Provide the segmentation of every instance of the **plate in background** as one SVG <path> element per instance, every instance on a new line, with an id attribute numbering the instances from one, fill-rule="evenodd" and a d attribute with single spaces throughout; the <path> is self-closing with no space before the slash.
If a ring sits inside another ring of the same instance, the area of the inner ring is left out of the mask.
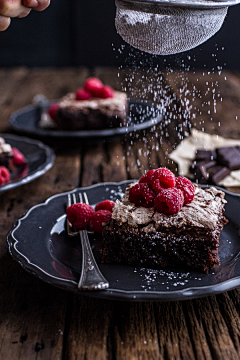
<path id="1" fill-rule="evenodd" d="M 98 130 L 85 130 L 67 131 L 48 129 L 43 129 L 38 126 L 40 119 L 40 113 L 39 108 L 35 105 L 31 105 L 23 108 L 13 113 L 9 120 L 11 126 L 15 131 L 39 137 L 68 138 L 77 138 L 81 139 L 98 138 L 106 138 L 116 136 L 122 136 L 134 132 L 152 127 L 162 121 L 161 108 L 149 103 L 129 100 L 128 126 Z"/>
<path id="2" fill-rule="evenodd" d="M 3 192 L 25 184 L 41 176 L 49 170 L 53 165 L 55 159 L 55 155 L 52 149 L 46 145 L 39 141 L 27 138 L 28 137 L 21 137 L 16 135 L 8 134 L 0 134 L 0 136 L 4 138 L 6 142 L 10 144 L 13 147 L 15 147 L 21 151 L 26 159 L 28 163 L 28 173 L 25 175 L 16 177 L 8 184 L 0 186 L 0 194 Z"/>

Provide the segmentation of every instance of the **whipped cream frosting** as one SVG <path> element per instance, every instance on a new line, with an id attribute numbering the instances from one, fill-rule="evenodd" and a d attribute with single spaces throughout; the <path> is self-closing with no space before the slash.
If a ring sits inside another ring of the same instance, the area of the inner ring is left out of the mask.
<path id="1" fill-rule="evenodd" d="M 6 143 L 4 139 L 1 136 L 0 139 L 0 155 L 6 155 L 11 153 L 12 149 L 11 145 Z"/>
<path id="2" fill-rule="evenodd" d="M 98 109 L 104 112 L 104 110 L 110 111 L 121 111 L 126 110 L 126 105 L 127 97 L 125 93 L 117 91 L 114 92 L 114 97 L 105 99 L 95 98 L 94 98 L 87 100 L 76 100 L 75 97 L 75 93 L 70 93 L 63 97 L 60 103 L 59 104 L 61 108 L 66 108 L 73 107 L 76 109 L 81 109 L 84 113 L 84 110 L 87 111 L 90 109 L 93 110 Z"/>
<path id="3" fill-rule="evenodd" d="M 205 228 L 211 230 L 215 229 L 219 219 L 219 215 L 221 215 L 223 206 L 226 202 L 224 192 L 212 187 L 207 189 L 203 189 L 194 184 L 195 188 L 195 197 L 191 203 L 183 206 L 181 210 L 176 214 L 172 215 L 167 215 L 160 213 L 153 208 L 148 208 L 137 206 L 129 201 L 128 195 L 130 187 L 134 186 L 135 182 L 127 188 L 122 201 L 117 200 L 113 209 L 112 218 L 117 221 L 119 225 L 124 224 L 128 224 L 129 226 L 136 227 L 139 225 L 144 225 L 146 226 L 145 230 L 153 232 L 161 228 L 177 227 L 175 228 L 192 227 Z"/>

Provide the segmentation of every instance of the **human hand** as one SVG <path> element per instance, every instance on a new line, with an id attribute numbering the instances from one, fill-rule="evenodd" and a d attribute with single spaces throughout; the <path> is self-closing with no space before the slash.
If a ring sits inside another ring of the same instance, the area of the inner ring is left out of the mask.
<path id="1" fill-rule="evenodd" d="M 16 17 L 21 18 L 26 16 L 30 13 L 31 9 L 38 10 L 36 11 L 41 11 L 48 7 L 50 3 L 50 0 L 0 0 L 0 31 L 6 30 L 10 24 L 11 20 L 11 18 Z"/>

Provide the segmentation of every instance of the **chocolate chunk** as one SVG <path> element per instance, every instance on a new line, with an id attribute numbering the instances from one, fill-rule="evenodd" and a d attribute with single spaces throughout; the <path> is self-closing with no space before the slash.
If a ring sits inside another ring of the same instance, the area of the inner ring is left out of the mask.
<path id="1" fill-rule="evenodd" d="M 226 147 L 218 148 L 216 149 L 217 155 L 217 161 L 222 165 L 226 166 L 231 170 L 236 170 L 240 169 L 240 147 L 238 146 L 233 146 L 231 147 Z"/>
<path id="2" fill-rule="evenodd" d="M 197 150 L 196 151 L 195 159 L 198 160 L 215 160 L 216 158 L 216 151 L 214 150 L 199 149 Z"/>
<path id="3" fill-rule="evenodd" d="M 230 172 L 231 172 L 229 168 L 219 165 L 217 165 L 208 169 L 209 179 L 212 182 L 217 185 L 220 181 L 221 180 L 226 177 L 226 176 L 230 174 Z"/>
<path id="4" fill-rule="evenodd" d="M 202 184 L 207 184 L 208 182 L 209 176 L 208 169 L 216 165 L 216 161 L 206 160 L 204 161 L 194 161 L 189 170 L 194 176 L 194 180 L 199 183 Z"/>

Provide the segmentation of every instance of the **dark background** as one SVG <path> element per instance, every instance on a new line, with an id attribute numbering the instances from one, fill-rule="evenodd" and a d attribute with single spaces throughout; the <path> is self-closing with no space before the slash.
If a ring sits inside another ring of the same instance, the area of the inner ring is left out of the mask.
<path id="1" fill-rule="evenodd" d="M 141 60 L 143 67 L 155 63 L 162 67 L 178 68 L 182 66 L 188 66 L 192 69 L 206 68 L 210 70 L 215 69 L 221 69 L 240 70 L 240 43 L 239 39 L 240 31 L 240 5 L 230 7 L 224 23 L 220 31 L 205 43 L 190 51 L 174 56 L 154 56 L 143 54 L 127 45 L 116 32 L 114 24 L 115 10 L 114 0 L 52 0 L 50 7 L 41 13 L 34 11 L 27 17 L 23 19 L 13 19 L 10 28 L 0 34 L 0 66 L 4 67 L 24 65 L 32 67 L 51 66 L 86 66 L 90 68 L 97 66 L 117 66 L 129 64 L 133 61 L 135 65 Z M 118 48 L 124 50 L 119 53 Z"/>

